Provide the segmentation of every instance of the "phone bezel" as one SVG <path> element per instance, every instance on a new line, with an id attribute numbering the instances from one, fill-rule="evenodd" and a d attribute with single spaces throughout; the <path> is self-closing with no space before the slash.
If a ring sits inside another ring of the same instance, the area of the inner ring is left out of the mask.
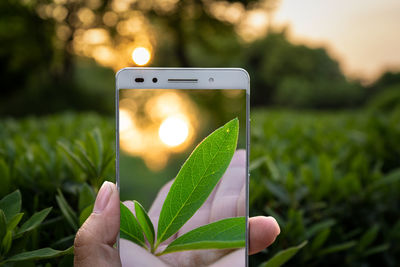
<path id="1" fill-rule="evenodd" d="M 116 129 L 116 183 L 118 190 L 120 189 L 119 172 L 119 89 L 212 89 L 246 89 L 246 150 L 247 154 L 246 161 L 246 168 L 247 172 L 246 183 L 246 236 L 245 259 L 246 266 L 248 266 L 248 251 L 249 245 L 248 241 L 249 229 L 248 221 L 249 215 L 249 182 L 250 176 L 249 167 L 250 145 L 250 77 L 246 70 L 239 68 L 159 68 L 137 67 L 130 67 L 119 70 L 116 74 L 116 95 L 115 99 Z M 135 78 L 144 78 L 143 82 L 135 82 Z M 117 247 L 119 252 L 119 235 L 117 241 Z M 151 80 L 156 77 L 158 81 L 155 83 Z M 176 81 L 184 78 L 186 81 Z M 208 79 L 213 78 L 212 82 Z M 175 81 L 167 81 L 172 79 Z"/>

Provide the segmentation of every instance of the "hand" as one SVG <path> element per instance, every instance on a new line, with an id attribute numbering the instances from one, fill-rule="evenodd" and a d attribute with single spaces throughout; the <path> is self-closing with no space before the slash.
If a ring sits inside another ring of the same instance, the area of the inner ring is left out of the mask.
<path id="1" fill-rule="evenodd" d="M 118 256 L 118 251 L 113 247 L 119 230 L 119 197 L 118 192 L 114 184 L 105 182 L 101 188 L 97 197 L 93 212 L 78 232 L 75 241 L 75 266 L 121 266 L 121 262 Z M 201 225 L 228 217 L 245 216 L 245 173 L 241 172 L 244 168 L 245 151 L 237 151 L 227 171 L 209 198 L 190 220 L 181 228 L 179 232 L 160 245 L 160 251 L 177 237 Z M 164 267 L 169 265 L 176 266 L 236 266 L 240 267 L 244 266 L 244 249 L 236 250 L 200 250 L 172 253 L 157 257 L 141 247 L 129 241 L 121 239 L 121 259 L 124 266 L 141 266 Z M 260 216 L 249 218 L 249 255 L 257 253 L 273 243 L 280 231 L 274 218 Z M 172 183 L 172 180 L 161 189 L 149 212 L 154 225 L 158 224 L 158 218 L 162 205 Z M 127 201 L 125 205 L 132 210 L 132 202 Z"/>

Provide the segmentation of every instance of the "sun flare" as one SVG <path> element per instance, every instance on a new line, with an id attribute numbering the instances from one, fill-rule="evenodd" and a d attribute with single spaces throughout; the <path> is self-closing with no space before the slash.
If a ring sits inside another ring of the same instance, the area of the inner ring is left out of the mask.
<path id="1" fill-rule="evenodd" d="M 134 49 L 132 53 L 132 58 L 136 65 L 143 66 L 147 64 L 150 61 L 151 57 L 150 51 L 147 48 L 143 47 L 138 47 Z"/>
<path id="2" fill-rule="evenodd" d="M 188 137 L 189 133 L 189 129 L 188 125 L 186 121 L 178 117 L 167 117 L 161 124 L 159 128 L 159 136 L 161 141 L 168 146 L 173 147 L 177 146 L 183 143 Z"/>

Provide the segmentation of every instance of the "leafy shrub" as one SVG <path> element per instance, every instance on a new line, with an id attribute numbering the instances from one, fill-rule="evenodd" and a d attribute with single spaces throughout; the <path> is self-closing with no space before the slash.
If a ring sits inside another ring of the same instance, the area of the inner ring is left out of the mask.
<path id="1" fill-rule="evenodd" d="M 399 84 L 385 88 L 381 89 L 381 92 L 377 94 L 374 98 L 369 101 L 368 106 L 371 110 L 390 112 L 395 109 L 399 109 L 400 107 L 400 82 Z"/>
<path id="2" fill-rule="evenodd" d="M 0 198 L 18 189 L 24 198 L 22 209 L 26 216 L 31 216 L 37 211 L 42 210 L 48 207 L 53 207 L 46 220 L 41 224 L 40 228 L 27 237 L 24 245 L 26 250 L 36 250 L 40 248 L 49 246 L 56 249 L 65 250 L 73 244 L 75 234 L 81 222 L 85 220 L 91 210 L 95 194 L 104 179 L 113 180 L 115 173 L 114 164 L 114 121 L 109 118 L 103 118 L 93 114 L 78 115 L 70 113 L 42 118 L 29 118 L 20 120 L 4 119 L 0 121 Z M 69 267 L 72 263 L 70 255 L 65 261 L 59 259 L 47 261 L 57 266 L 64 263 Z"/>
<path id="3" fill-rule="evenodd" d="M 277 242 L 265 251 L 250 258 L 251 266 L 256 266 L 268 260 L 267 266 L 279 266 L 288 255 L 292 256 L 297 251 L 295 258 L 287 262 L 287 266 L 329 266 L 333 265 L 360 266 L 395 266 L 399 262 L 400 248 L 399 192 L 400 188 L 400 113 L 396 111 L 383 113 L 365 111 L 351 112 L 321 113 L 259 110 L 252 113 L 250 206 L 251 216 L 263 214 L 276 216 L 282 230 Z M 114 120 L 90 114 L 76 114 L 68 113 L 43 118 L 9 119 L 0 119 L 0 199 L 19 188 L 23 198 L 22 209 L 27 219 L 40 210 L 53 207 L 43 223 L 27 235 L 23 251 L 31 251 L 46 247 L 62 250 L 68 249 L 72 244 L 76 230 L 89 214 L 99 185 L 104 179 L 113 180 L 114 174 L 113 160 L 105 164 L 114 152 Z M 42 264 L 48 263 L 54 266 L 70 266 L 72 259 L 70 255 L 61 258 L 40 260 Z M 273 258 L 278 253 L 283 256 Z"/>
<path id="4" fill-rule="evenodd" d="M 310 241 L 287 266 L 323 266 L 395 266 L 399 259 L 399 239 L 400 221 L 397 215 L 399 211 L 399 202 L 400 176 L 400 138 L 399 115 L 395 113 L 377 118 L 375 114 L 362 111 L 353 113 L 303 113 L 259 111 L 252 114 L 252 120 L 256 122 L 252 129 L 250 207 L 251 215 L 263 214 L 272 215 L 277 219 L 281 227 L 281 233 L 276 243 L 265 252 L 251 257 L 252 265 L 256 265 L 272 255 L 291 245 L 300 243 L 305 240 Z"/>
<path id="5" fill-rule="evenodd" d="M 72 246 L 63 251 L 51 249 L 52 248 L 44 248 L 31 251 L 25 251 L 24 247 L 26 243 L 28 235 L 40 225 L 47 216 L 51 210 L 51 208 L 47 208 L 36 213 L 31 217 L 25 221 L 22 225 L 18 226 L 21 220 L 24 216 L 24 213 L 21 213 L 21 194 L 18 190 L 0 199 L 0 266 L 5 265 L 9 266 L 16 262 L 25 262 L 31 260 L 44 259 L 56 257 L 73 253 L 73 248 Z"/>

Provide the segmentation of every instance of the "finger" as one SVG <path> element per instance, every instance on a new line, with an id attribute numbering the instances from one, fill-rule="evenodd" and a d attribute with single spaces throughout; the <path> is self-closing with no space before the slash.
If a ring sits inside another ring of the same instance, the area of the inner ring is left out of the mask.
<path id="1" fill-rule="evenodd" d="M 108 182 L 104 182 L 98 193 L 92 213 L 81 227 L 76 235 L 74 243 L 74 266 L 80 267 L 93 266 L 121 266 L 118 251 L 112 246 L 116 241 L 119 230 L 120 218 L 119 195 L 116 186 L 112 183 Z"/>
<path id="2" fill-rule="evenodd" d="M 245 260 L 246 260 L 245 255 L 245 249 L 239 249 L 223 257 L 219 260 L 213 264 L 208 267 L 221 267 L 225 266 L 234 267 L 242 267 L 246 265 Z"/>
<path id="3" fill-rule="evenodd" d="M 242 188 L 239 195 L 237 202 L 237 207 L 236 216 L 240 217 L 241 216 L 246 216 L 246 184 L 243 184 Z"/>
<path id="4" fill-rule="evenodd" d="M 222 219 L 232 217 L 236 217 L 237 213 L 237 203 L 239 195 L 246 180 L 246 150 L 237 150 L 234 155 L 232 160 L 228 168 L 222 178 L 213 201 L 209 222 L 213 222 Z"/>
<path id="5" fill-rule="evenodd" d="M 171 180 L 162 187 L 158 193 L 156 198 L 153 203 L 148 213 L 150 217 L 158 217 L 160 213 L 164 202 L 166 198 L 174 180 Z"/>
<path id="6" fill-rule="evenodd" d="M 171 266 L 187 267 L 198 266 L 208 266 L 228 254 L 232 252 L 232 250 L 220 249 L 210 249 L 206 250 L 197 250 L 183 251 L 166 254 L 159 256 L 162 260 Z M 160 251 L 164 250 L 166 246 L 160 246 Z M 226 265 L 222 265 L 219 267 L 223 267 Z M 245 265 L 240 265 L 242 267 Z"/>
<path id="7" fill-rule="evenodd" d="M 167 267 L 167 265 L 157 257 L 152 254 L 142 247 L 130 241 L 121 238 L 120 243 L 120 251 L 121 261 L 123 266 L 132 267 Z"/>
<path id="8" fill-rule="evenodd" d="M 280 232 L 279 226 L 276 220 L 272 217 L 256 216 L 258 217 L 253 217 L 249 219 L 249 255 L 257 253 L 264 249 L 273 243 Z"/>

